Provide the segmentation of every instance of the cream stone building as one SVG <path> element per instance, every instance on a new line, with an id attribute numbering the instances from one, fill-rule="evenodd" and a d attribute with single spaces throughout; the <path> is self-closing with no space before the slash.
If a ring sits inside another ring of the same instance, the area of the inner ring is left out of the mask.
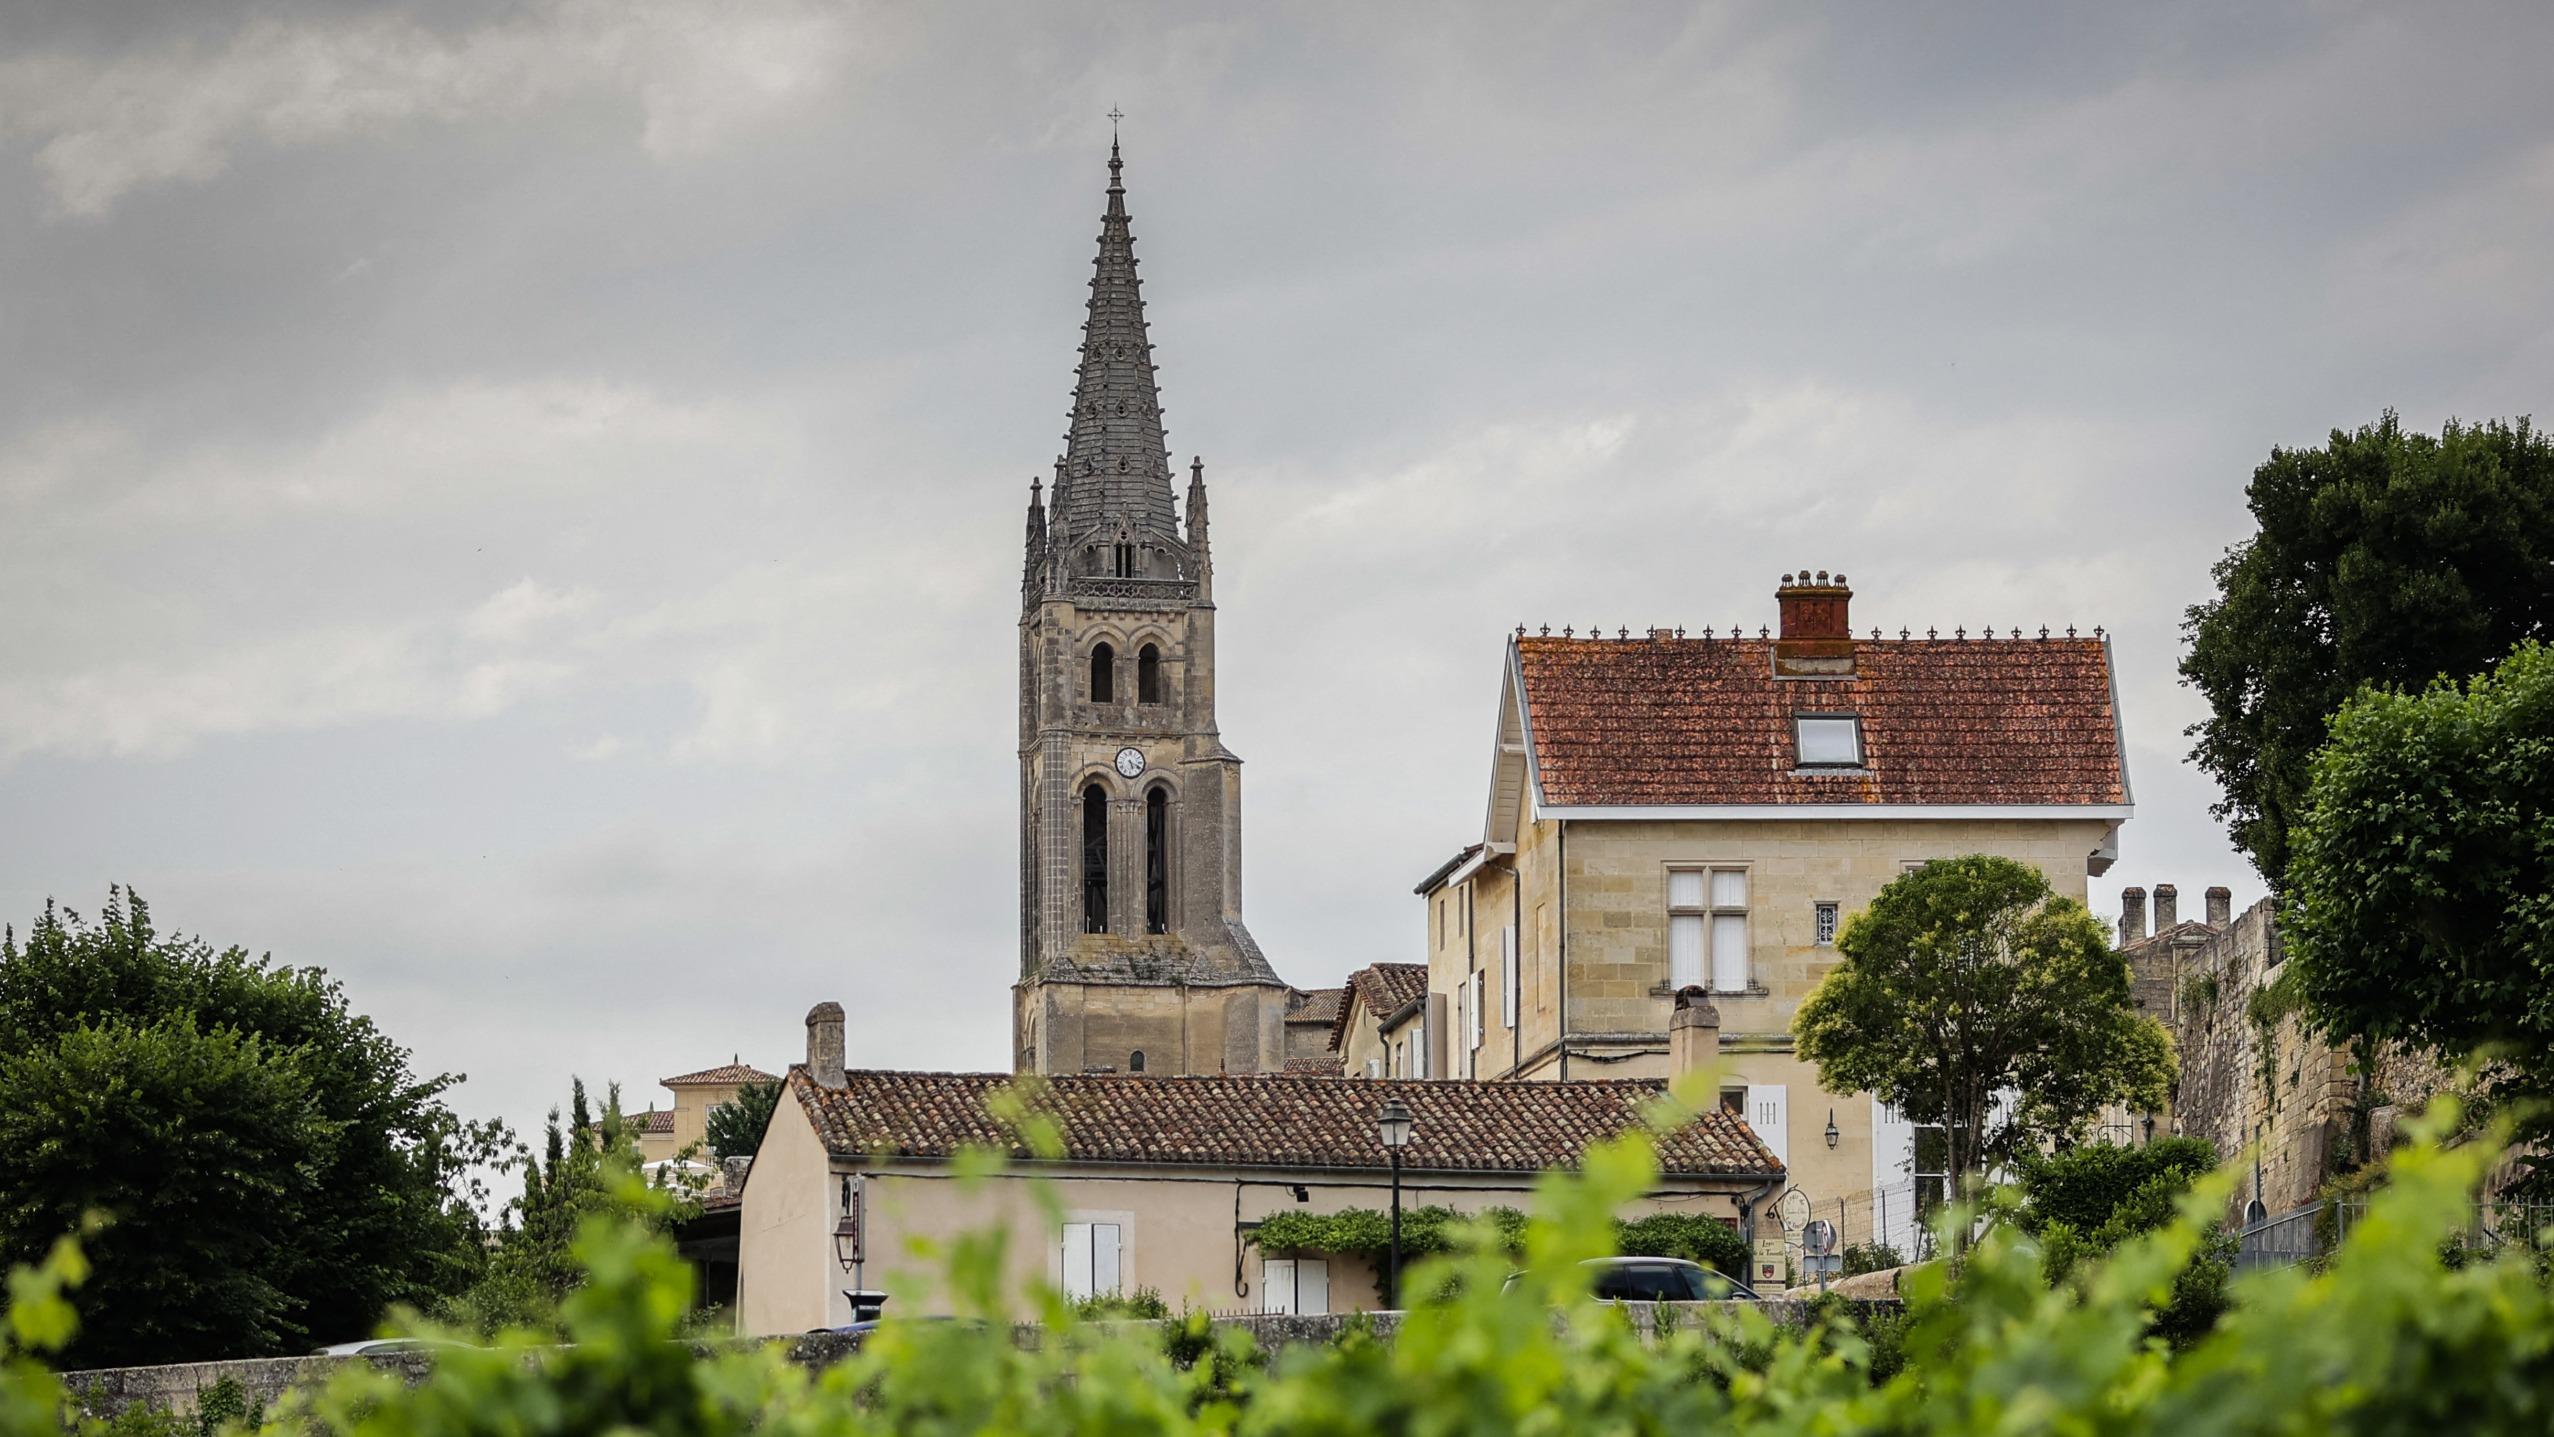
<path id="1" fill-rule="evenodd" d="M 1056 1076 L 1021 1094 L 1057 1127 L 1062 1155 L 1034 1160 L 1018 1148 L 992 1100 L 1018 1080 L 1008 1075 L 846 1070 L 842 1008 L 826 1002 L 808 1015 L 808 1062 L 794 1067 L 744 1188 L 738 1230 L 740 1331 L 753 1335 L 787 1334 L 854 1321 L 856 1294 L 891 1293 L 890 1313 L 948 1313 L 938 1265 L 913 1249 L 997 1226 L 1008 1234 L 1006 1289 L 1016 1297 L 1042 1282 L 1076 1298 L 1154 1289 L 1170 1304 L 1221 1312 L 1352 1312 L 1378 1305 L 1378 1276 L 1366 1261 L 1320 1252 L 1261 1252 L 1251 1235 L 1269 1214 L 1386 1207 L 1391 1183 L 1375 1120 L 1386 1098 L 1404 1101 L 1414 1118 L 1401 1179 L 1405 1203 L 1472 1210 L 1529 1206 L 1538 1172 L 1575 1163 L 1589 1144 L 1624 1132 L 1663 1085 L 1656 1080 L 1554 1085 L 1405 1081 L 1347 1082 L 1323 1076 Z M 1660 1140 L 1661 1179 L 1622 1215 L 1669 1211 L 1710 1215 L 1745 1229 L 1785 1181 L 1779 1164 L 1732 1114 L 1710 1112 Z M 969 1146 L 1010 1153 L 1007 1171 L 972 1185 L 958 1181 L 952 1159 Z"/>
<path id="2" fill-rule="evenodd" d="M 1353 973 L 1344 987 L 1329 1044 L 1329 1070 L 1338 1075 L 1363 1078 L 1443 1077 L 1428 1066 L 1427 1013 L 1430 997 L 1427 964 L 1389 963 L 1372 965 Z"/>
<path id="3" fill-rule="evenodd" d="M 1802 1199 L 1852 1241 L 1913 1239 L 1916 1207 L 1941 1193 L 1938 1132 L 1921 1134 L 1867 1095 L 1826 1093 L 1788 1035 L 1797 1005 L 1835 963 L 1837 931 L 1889 881 L 1929 859 L 1990 852 L 2034 864 L 2060 894 L 2080 900 L 2115 855 L 2117 831 L 2132 811 L 2107 641 L 2097 634 L 1851 634 L 1845 578 L 1801 572 L 1778 587 L 1779 631 L 1516 634 L 1506 649 L 1482 839 L 1425 881 L 1430 993 L 1447 1015 L 1429 1070 L 1460 1079 L 1563 1081 L 1655 1075 L 1665 1070 L 1671 997 L 1684 986 L 1708 988 L 1720 1015 L 1725 1100 L 1787 1165 Z"/>
<path id="4" fill-rule="evenodd" d="M 637 1131 L 642 1161 L 650 1165 L 669 1160 L 697 1144 L 704 1144 L 700 1161 L 715 1162 L 705 1151 L 707 1116 L 712 1109 L 733 1101 L 747 1084 L 778 1081 L 776 1076 L 735 1060 L 728 1064 L 659 1080 L 674 1096 L 670 1109 L 653 1107 L 629 1119 Z"/>

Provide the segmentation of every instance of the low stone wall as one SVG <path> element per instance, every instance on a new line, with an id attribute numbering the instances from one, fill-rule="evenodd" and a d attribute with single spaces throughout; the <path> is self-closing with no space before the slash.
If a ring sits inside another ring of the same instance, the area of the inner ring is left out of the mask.
<path id="1" fill-rule="evenodd" d="M 191 1415 L 203 1394 L 225 1380 L 236 1383 L 249 1404 L 270 1407 L 290 1389 L 323 1384 L 333 1372 L 347 1363 L 368 1363 L 398 1372 L 413 1385 L 430 1375 L 436 1357 L 429 1351 L 367 1357 L 322 1357 L 274 1358 L 81 1371 L 62 1374 L 65 1386 L 88 1415 L 109 1419 L 135 1406 Z M 1354 1328 L 1388 1340 L 1403 1320 L 1398 1312 L 1317 1316 L 1249 1315 L 1216 1318 L 1216 1325 L 1246 1330 L 1264 1350 L 1333 1342 Z M 784 1346 L 791 1362 L 821 1370 L 857 1351 L 860 1338 L 834 1332 L 762 1340 Z M 1806 1326 L 1817 1304 L 1786 1298 L 1752 1302 L 1678 1304 L 1695 1309 L 1750 1307 L 1786 1327 Z M 1899 1306 L 1895 1301 L 1845 1300 L 1844 1308 L 1858 1316 Z M 1655 1309 L 1635 1304 L 1629 1309 L 1635 1329 L 1647 1334 L 1655 1327 Z M 1027 1324 L 1017 1330 L 1023 1344 L 1039 1341 L 1045 1329 Z M 702 1345 L 704 1353 L 748 1344 L 720 1342 Z M 1161 1326 L 1149 1321 L 1110 1326 Z"/>

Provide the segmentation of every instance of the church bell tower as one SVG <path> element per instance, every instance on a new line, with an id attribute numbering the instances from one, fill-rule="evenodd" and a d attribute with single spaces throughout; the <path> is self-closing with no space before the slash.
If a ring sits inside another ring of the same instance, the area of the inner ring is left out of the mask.
<path id="1" fill-rule="evenodd" d="M 1068 431 L 1049 486 L 1031 482 L 1020 624 L 1021 978 L 1014 991 L 1014 1063 L 1019 1072 L 1256 1073 L 1282 1069 L 1287 991 L 1244 926 L 1241 907 L 1240 760 L 1222 744 L 1216 718 L 1212 567 L 1203 463 L 1190 461 L 1184 503 L 1176 503 L 1117 147 L 1115 143 Z"/>

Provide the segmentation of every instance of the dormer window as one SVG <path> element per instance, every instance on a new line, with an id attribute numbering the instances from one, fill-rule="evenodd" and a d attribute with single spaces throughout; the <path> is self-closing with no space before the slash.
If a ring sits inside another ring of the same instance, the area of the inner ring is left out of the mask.
<path id="1" fill-rule="evenodd" d="M 1858 719 L 1852 715 L 1799 714 L 1794 716 L 1797 766 L 1802 768 L 1855 769 L 1863 766 Z"/>

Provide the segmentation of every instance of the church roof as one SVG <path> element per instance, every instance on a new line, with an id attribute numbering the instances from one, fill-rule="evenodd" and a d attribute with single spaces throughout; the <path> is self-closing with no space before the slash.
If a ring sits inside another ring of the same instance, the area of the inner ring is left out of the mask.
<path id="1" fill-rule="evenodd" d="M 2123 809 L 2130 801 L 2105 640 L 2089 637 L 1850 640 L 1851 676 L 1810 682 L 1776 676 L 1772 639 L 1653 634 L 1620 639 L 1525 636 L 1512 640 L 1512 682 L 1523 690 L 1523 726 L 1538 806 L 1552 809 L 1966 806 Z M 1801 768 L 1795 754 L 1794 713 L 1858 717 L 1862 764 L 1832 772 Z"/>
<path id="2" fill-rule="evenodd" d="M 1288 1022 L 1320 1023 L 1326 1026 L 1333 1022 L 1345 1000 L 1345 987 L 1334 987 L 1308 990 L 1296 989 L 1289 992 L 1285 1017 Z"/>
<path id="3" fill-rule="evenodd" d="M 1375 1136 L 1375 1110 L 1389 1097 L 1406 1103 L 1415 1121 L 1404 1165 L 1420 1171 L 1526 1173 L 1574 1165 L 1588 1147 L 1638 1126 L 1643 1106 L 1664 1093 L 1659 1080 L 1595 1080 L 1560 1083 L 1380 1080 L 1288 1075 L 1162 1077 L 1091 1075 L 1050 1077 L 1023 1086 L 1012 1075 L 852 1070 L 841 1089 L 818 1088 L 803 1066 L 794 1066 L 788 1084 L 830 1151 L 839 1156 L 950 1157 L 975 1146 L 1030 1156 L 993 1110 L 992 1095 L 1017 1087 L 1032 1111 L 1054 1120 L 1066 1161 L 1184 1166 L 1383 1169 L 1389 1160 Z M 1774 1176 L 1783 1167 L 1737 1116 L 1714 1107 L 1658 1138 L 1662 1170 L 1669 1175 Z"/>
<path id="4" fill-rule="evenodd" d="M 1122 177 L 1122 160 L 1114 140 L 1109 163 L 1110 175 L 1063 464 L 1051 505 L 1055 522 L 1077 535 L 1125 516 L 1138 528 L 1176 533 L 1169 461 Z"/>

